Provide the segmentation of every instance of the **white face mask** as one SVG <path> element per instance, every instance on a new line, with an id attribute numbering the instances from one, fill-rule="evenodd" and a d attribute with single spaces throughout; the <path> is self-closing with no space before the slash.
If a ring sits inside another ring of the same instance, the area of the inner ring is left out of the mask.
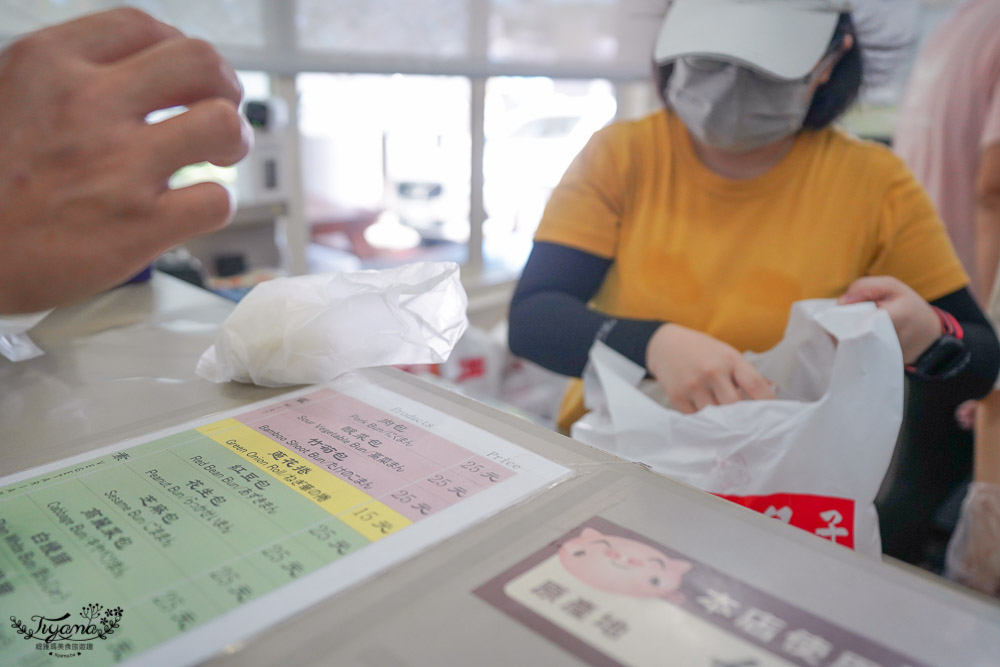
<path id="1" fill-rule="evenodd" d="M 795 134 L 801 128 L 812 99 L 812 75 L 801 80 L 787 81 L 767 78 L 739 65 L 706 58 L 681 58 L 676 62 L 665 93 L 669 103 L 691 133 L 706 145 L 725 151 L 742 152 L 758 148 Z"/>

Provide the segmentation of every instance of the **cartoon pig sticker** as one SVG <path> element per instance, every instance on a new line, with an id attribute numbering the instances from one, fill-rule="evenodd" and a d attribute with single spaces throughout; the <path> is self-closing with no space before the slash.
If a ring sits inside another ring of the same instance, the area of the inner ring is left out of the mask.
<path id="1" fill-rule="evenodd" d="M 692 568 L 691 562 L 672 559 L 650 545 L 635 540 L 604 534 L 592 528 L 584 528 L 579 536 L 567 541 L 559 547 L 559 560 L 567 571 L 586 584 L 607 592 L 643 598 L 657 597 L 668 599 L 676 603 L 683 602 L 683 597 L 678 591 L 684 574 Z"/>

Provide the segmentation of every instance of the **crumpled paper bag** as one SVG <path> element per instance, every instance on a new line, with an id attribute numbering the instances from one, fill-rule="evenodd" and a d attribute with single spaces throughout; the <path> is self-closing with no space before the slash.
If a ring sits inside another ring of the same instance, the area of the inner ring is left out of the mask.
<path id="1" fill-rule="evenodd" d="M 380 271 L 346 272 L 275 279 L 258 285 L 245 296 L 222 325 L 213 345 L 202 355 L 195 372 L 213 382 L 237 381 L 265 386 L 279 386 L 324 383 L 352 369 L 384 365 L 438 363 L 446 361 L 455 344 L 468 327 L 466 295 L 460 281 L 459 266 L 451 262 L 420 262 Z"/>
<path id="2" fill-rule="evenodd" d="M 51 309 L 40 312 L 21 315 L 9 315 L 0 317 L 0 355 L 13 362 L 23 361 L 43 355 L 43 351 L 32 341 L 27 332 L 36 325 L 50 313 Z"/>

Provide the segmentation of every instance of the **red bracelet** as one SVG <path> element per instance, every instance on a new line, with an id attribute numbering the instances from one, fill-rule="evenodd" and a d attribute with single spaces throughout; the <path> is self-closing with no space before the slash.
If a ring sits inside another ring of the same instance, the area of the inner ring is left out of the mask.
<path id="1" fill-rule="evenodd" d="M 950 335 L 959 340 L 964 339 L 964 332 L 962 326 L 953 315 L 935 306 L 931 306 L 941 321 L 943 335 Z"/>
<path id="2" fill-rule="evenodd" d="M 964 331 L 958 320 L 951 314 L 935 306 L 931 306 L 934 311 L 937 315 L 941 323 L 942 336 L 948 335 L 958 340 L 963 340 L 964 336 Z M 911 364 L 904 365 L 906 371 L 912 373 L 916 371 L 915 365 Z"/>

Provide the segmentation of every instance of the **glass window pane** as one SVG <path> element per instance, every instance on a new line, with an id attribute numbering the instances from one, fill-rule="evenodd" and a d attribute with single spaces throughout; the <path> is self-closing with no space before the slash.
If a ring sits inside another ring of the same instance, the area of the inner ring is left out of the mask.
<path id="1" fill-rule="evenodd" d="M 111 4 L 127 4 L 143 10 L 159 19 L 176 26 L 190 36 L 204 39 L 218 45 L 260 48 L 265 45 L 265 35 L 262 12 L 262 0 L 130 0 L 126 2 Z"/>
<path id="2" fill-rule="evenodd" d="M 566 169 L 594 132 L 615 117 L 616 103 L 612 85 L 606 80 L 557 80 L 541 77 L 499 77 L 488 80 L 486 96 L 486 142 L 484 154 L 484 201 L 487 217 L 484 227 L 484 258 L 489 268 L 517 270 L 522 266 L 530 250 L 533 236 L 549 196 Z"/>
<path id="3" fill-rule="evenodd" d="M 181 29 L 190 36 L 202 38 L 219 45 L 261 48 L 266 44 L 262 16 L 262 0 L 6 0 L 0 4 L 0 34 L 11 35 L 27 32 L 47 25 L 65 21 L 89 13 L 120 6 L 133 6 Z"/>
<path id="4" fill-rule="evenodd" d="M 32 31 L 44 26 L 66 21 L 84 14 L 104 9 L 108 3 L 101 0 L 66 0 L 59 2 L 52 0 L 47 1 L 35 0 L 7 0 L 0 4 L 0 32 L 5 35 L 16 35 Z"/>
<path id="5" fill-rule="evenodd" d="M 236 173 L 240 166 L 218 166 L 203 162 L 184 167 L 173 174 L 170 180 L 170 186 L 176 188 L 209 181 L 222 183 L 233 189 L 237 196 L 238 201 L 247 201 L 246 193 L 241 192 L 240 183 Z M 237 75 L 244 89 L 244 99 L 266 99 L 270 94 L 270 78 L 266 73 L 258 71 L 237 71 Z M 161 122 L 186 111 L 186 107 L 178 106 L 151 112 L 146 119 L 151 124 Z M 244 169 L 248 162 L 243 162 Z"/>
<path id="6" fill-rule="evenodd" d="M 129 4 L 142 9 L 196 37 L 204 38 L 223 48 L 239 67 L 279 57 L 282 70 L 316 71 L 318 55 L 333 55 L 328 71 L 337 71 L 341 58 L 351 63 L 353 72 L 366 65 L 373 71 L 405 71 L 411 66 L 425 72 L 442 63 L 452 73 L 459 71 L 474 75 L 489 64 L 498 72 L 522 69 L 523 64 L 593 66 L 592 76 L 643 76 L 648 70 L 653 40 L 663 9 L 661 0 L 335 0 L 89 0 L 5 0 L 0 3 L 0 39 L 105 8 Z M 286 26 L 293 34 L 285 35 Z"/>
<path id="7" fill-rule="evenodd" d="M 496 62 L 513 61 L 549 62 L 566 61 L 610 61 L 616 58 L 619 48 L 618 30 L 620 9 L 616 0 L 491 0 L 489 47 L 489 59 Z"/>
<path id="8" fill-rule="evenodd" d="M 355 55 L 402 54 L 410 56 L 454 57 L 466 54 L 468 38 L 468 0 L 340 0 L 334 3 L 327 0 L 297 0 L 295 20 L 300 47 L 307 50 L 333 51 Z"/>
<path id="9" fill-rule="evenodd" d="M 362 266 L 376 268 L 425 258 L 464 262 L 468 257 L 470 182 L 469 80 L 463 77 L 303 74 L 298 77 L 303 180 L 311 236 L 317 245 L 313 253 L 336 261 L 338 253 L 359 258 Z M 322 270 L 321 260 L 313 270 Z"/>
<path id="10" fill-rule="evenodd" d="M 259 100 L 268 98 L 271 94 L 271 86 L 270 77 L 266 72 L 256 71 L 238 70 L 237 75 L 239 80 L 242 85 L 244 93 L 244 100 Z"/>

